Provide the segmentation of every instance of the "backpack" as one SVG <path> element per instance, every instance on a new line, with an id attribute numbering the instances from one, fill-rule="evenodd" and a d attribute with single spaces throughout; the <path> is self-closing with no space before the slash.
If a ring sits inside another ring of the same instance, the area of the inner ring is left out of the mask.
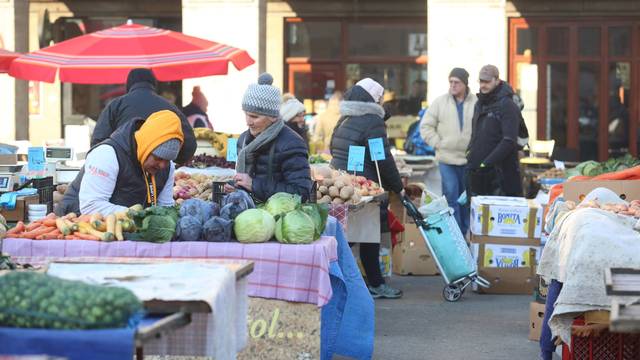
<path id="1" fill-rule="evenodd" d="M 423 138 L 421 137 L 419 129 L 419 125 L 425 112 L 423 108 L 420 113 L 420 119 L 412 124 L 409 128 L 407 132 L 407 136 L 404 143 L 403 149 L 407 154 L 414 155 L 434 155 L 435 153 L 434 149 L 431 146 L 427 145 Z"/>

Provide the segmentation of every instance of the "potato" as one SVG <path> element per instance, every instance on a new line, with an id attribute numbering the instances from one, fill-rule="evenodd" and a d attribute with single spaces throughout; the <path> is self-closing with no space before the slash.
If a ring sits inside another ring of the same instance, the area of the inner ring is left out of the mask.
<path id="1" fill-rule="evenodd" d="M 331 203 L 332 200 L 330 196 L 329 195 L 325 195 L 318 200 L 316 201 L 320 204 L 327 204 Z"/>
<path id="2" fill-rule="evenodd" d="M 322 198 L 324 194 L 323 194 L 319 191 L 317 191 L 316 194 L 316 199 L 318 199 Z"/>
<path id="3" fill-rule="evenodd" d="M 340 192 L 339 188 L 335 186 L 331 186 L 330 188 L 329 186 L 329 194 L 332 198 L 336 198 L 340 196 Z"/>
<path id="4" fill-rule="evenodd" d="M 343 204 L 344 202 L 345 201 L 340 198 L 334 198 L 332 201 L 333 204 Z"/>
<path id="5" fill-rule="evenodd" d="M 351 198 L 351 203 L 356 204 L 360 203 L 361 199 L 361 196 L 359 194 L 355 193 Z"/>
<path id="6" fill-rule="evenodd" d="M 368 196 L 369 194 L 369 190 L 365 189 L 367 188 L 362 188 L 360 191 L 359 195 L 362 196 Z"/>
<path id="7" fill-rule="evenodd" d="M 322 181 L 322 185 L 327 187 L 327 188 L 334 185 L 334 179 L 330 178 L 327 178 Z"/>
<path id="8" fill-rule="evenodd" d="M 318 187 L 318 191 L 324 195 L 328 194 L 329 190 L 329 188 L 327 186 L 323 185 Z"/>
<path id="9" fill-rule="evenodd" d="M 351 186 L 344 186 L 340 191 L 340 198 L 341 198 L 346 201 L 347 200 L 349 200 L 354 194 L 354 188 Z"/>

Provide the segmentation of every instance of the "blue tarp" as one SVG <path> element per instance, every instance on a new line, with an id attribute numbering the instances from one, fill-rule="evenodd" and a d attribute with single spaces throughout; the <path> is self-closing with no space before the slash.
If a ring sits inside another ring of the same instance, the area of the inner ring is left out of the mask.
<path id="1" fill-rule="evenodd" d="M 375 309 L 374 302 L 366 286 L 352 253 L 341 225 L 333 217 L 329 219 L 324 235 L 335 236 L 338 244 L 338 261 L 330 263 L 330 272 L 333 294 L 329 303 L 322 308 L 321 319 L 321 360 L 330 360 L 335 355 L 348 356 L 357 359 L 371 359 L 373 354 L 375 322 Z"/>

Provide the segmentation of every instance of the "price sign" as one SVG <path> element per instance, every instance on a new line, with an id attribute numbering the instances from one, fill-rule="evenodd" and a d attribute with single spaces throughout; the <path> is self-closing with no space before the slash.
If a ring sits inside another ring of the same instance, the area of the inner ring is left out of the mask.
<path id="1" fill-rule="evenodd" d="M 46 166 L 45 152 L 43 147 L 28 147 L 28 167 L 29 171 L 44 171 Z"/>
<path id="2" fill-rule="evenodd" d="M 370 152 L 371 159 L 374 161 L 378 161 L 385 160 L 386 156 L 385 155 L 383 140 L 382 138 L 373 138 L 375 139 L 370 139 L 368 140 Z"/>
<path id="3" fill-rule="evenodd" d="M 366 148 L 363 146 L 357 146 L 351 145 L 349 148 L 347 171 L 364 171 L 364 161 Z"/>
<path id="4" fill-rule="evenodd" d="M 230 162 L 236 162 L 238 153 L 237 152 L 237 143 L 238 139 L 234 138 L 229 138 L 227 142 L 227 151 L 226 160 Z"/>

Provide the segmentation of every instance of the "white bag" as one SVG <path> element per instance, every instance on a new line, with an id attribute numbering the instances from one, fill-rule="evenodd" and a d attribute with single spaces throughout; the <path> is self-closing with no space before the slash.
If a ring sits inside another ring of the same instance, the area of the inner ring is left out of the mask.
<path id="1" fill-rule="evenodd" d="M 422 194 L 419 211 L 424 218 L 425 218 L 431 215 L 439 213 L 449 208 L 447 200 L 445 196 L 439 196 L 427 190 L 425 190 Z M 426 197 L 427 195 L 431 197 L 432 201 L 428 204 L 426 204 Z"/>

